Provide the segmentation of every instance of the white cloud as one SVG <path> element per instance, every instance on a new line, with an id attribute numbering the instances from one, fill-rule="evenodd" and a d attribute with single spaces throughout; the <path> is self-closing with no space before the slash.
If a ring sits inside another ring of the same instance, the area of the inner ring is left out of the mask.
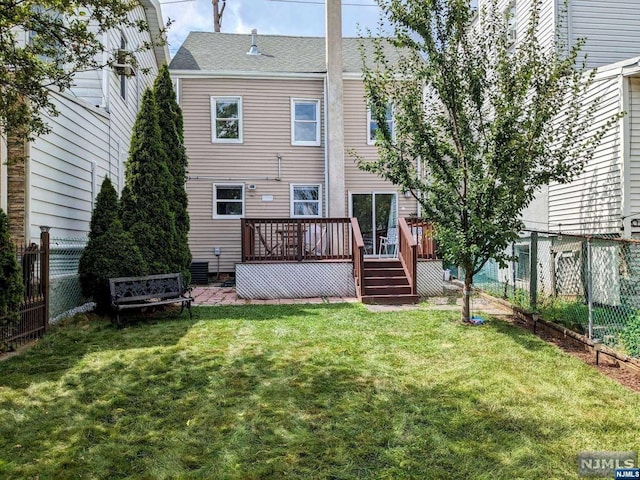
<path id="1" fill-rule="evenodd" d="M 222 22 L 222 32 L 250 34 L 254 27 L 259 33 L 268 34 L 303 36 L 325 36 L 325 8 L 323 4 L 285 2 L 266 0 L 227 0 Z M 176 21 L 169 29 L 170 52 L 174 55 L 190 31 L 213 31 L 212 5 L 210 0 L 194 0 L 190 2 L 162 3 L 162 10 L 165 21 L 168 17 Z M 368 27 L 375 33 L 379 16 L 378 7 L 343 5 L 343 35 L 353 37 L 358 35 L 357 25 L 361 26 L 363 34 Z M 343 0 L 343 3 L 366 3 L 373 6 L 375 0 Z M 299 0 L 303 1 L 320 1 L 318 0 Z"/>

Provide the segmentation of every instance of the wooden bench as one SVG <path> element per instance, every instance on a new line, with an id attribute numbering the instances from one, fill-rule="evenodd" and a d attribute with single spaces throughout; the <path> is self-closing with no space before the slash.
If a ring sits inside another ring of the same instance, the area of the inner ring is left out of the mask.
<path id="1" fill-rule="evenodd" d="M 195 300 L 190 295 L 190 289 L 184 289 L 181 273 L 172 273 L 146 276 L 109 278 L 111 301 L 111 305 L 116 314 L 116 323 L 120 327 L 120 311 L 128 309 L 141 308 L 150 306 L 180 303 L 182 312 L 186 306 L 189 311 L 190 318 L 192 318 L 191 303 Z"/>

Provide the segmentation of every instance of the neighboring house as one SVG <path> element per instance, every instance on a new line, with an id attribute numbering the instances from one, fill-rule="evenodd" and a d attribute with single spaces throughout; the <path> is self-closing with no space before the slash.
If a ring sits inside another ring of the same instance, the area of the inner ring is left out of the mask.
<path id="1" fill-rule="evenodd" d="M 143 91 L 153 83 L 160 65 L 169 61 L 167 46 L 157 47 L 136 54 L 140 67 L 133 76 L 128 68 L 107 68 L 75 74 L 73 87 L 64 93 L 51 90 L 51 97 L 60 113 L 58 117 L 46 118 L 52 132 L 25 144 L 16 144 L 3 138 L 0 153 L 2 164 L 0 168 L 0 206 L 8 212 L 14 240 L 21 243 L 35 241 L 39 238 L 39 225 L 52 226 L 51 235 L 55 238 L 71 238 L 86 237 L 94 201 L 104 177 L 109 176 L 118 189 L 122 188 L 124 180 L 124 163 L 127 159 L 132 129 Z M 150 31 L 143 34 L 132 28 L 110 31 L 103 38 L 105 61 L 119 49 L 132 50 L 158 36 L 164 27 L 158 0 L 141 0 L 140 5 L 131 14 L 135 20 L 143 20 L 148 23 Z M 11 166 L 6 165 L 7 154 L 12 159 Z M 142 68 L 149 69 L 148 73 L 141 72 Z"/>
<path id="2" fill-rule="evenodd" d="M 541 7 L 539 37 L 544 45 L 573 46 L 582 38 L 586 40 L 582 51 L 587 69 L 597 68 L 595 81 L 583 103 L 588 106 L 597 97 L 602 98 L 593 126 L 598 127 L 620 111 L 627 113 L 605 136 L 593 159 L 573 182 L 564 185 L 552 184 L 539 195 L 532 208 L 524 213 L 524 220 L 530 228 L 558 230 L 580 233 L 613 234 L 627 237 L 640 236 L 640 57 L 640 11 L 636 0 L 622 0 L 614 2 L 605 2 L 594 0 L 569 0 L 567 9 L 560 0 L 544 0 Z M 531 7 L 529 0 L 504 0 L 500 6 L 510 18 L 507 36 L 515 45 L 524 33 Z M 548 213 L 548 226 L 539 216 L 545 209 Z M 486 0 L 479 0 L 480 9 Z"/>
<path id="3" fill-rule="evenodd" d="M 184 116 L 185 140 L 189 162 L 187 187 L 191 222 L 190 247 L 194 258 L 208 262 L 210 272 L 233 272 L 237 263 L 241 261 L 241 218 L 300 218 L 317 219 L 340 216 L 357 218 L 365 241 L 367 255 L 386 254 L 383 237 L 395 226 L 398 218 L 420 215 L 418 203 L 378 176 L 357 169 L 355 153 L 366 160 L 377 159 L 377 148 L 374 144 L 375 125 L 369 116 L 362 78 L 361 39 L 343 38 L 343 75 L 344 175 L 332 180 L 328 169 L 330 136 L 327 115 L 327 66 L 325 58 L 325 39 L 321 37 L 256 36 L 218 33 L 191 32 L 169 65 Z M 342 215 L 329 214 L 330 200 L 335 200 L 337 194 L 340 198 Z M 388 54 L 394 59 L 394 50 L 388 45 Z M 365 44 L 371 53 L 372 43 L 366 40 Z M 389 123 L 394 123 L 390 108 Z"/>

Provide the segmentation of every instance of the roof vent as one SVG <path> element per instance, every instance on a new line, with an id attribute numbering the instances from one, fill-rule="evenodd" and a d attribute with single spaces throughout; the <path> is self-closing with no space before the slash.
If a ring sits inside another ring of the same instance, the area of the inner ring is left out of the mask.
<path id="1" fill-rule="evenodd" d="M 257 39 L 256 41 L 257 35 L 257 29 L 253 29 L 251 33 L 252 33 L 252 43 L 247 55 L 255 55 L 253 56 L 261 55 L 261 53 L 258 49 L 257 44 Z"/>

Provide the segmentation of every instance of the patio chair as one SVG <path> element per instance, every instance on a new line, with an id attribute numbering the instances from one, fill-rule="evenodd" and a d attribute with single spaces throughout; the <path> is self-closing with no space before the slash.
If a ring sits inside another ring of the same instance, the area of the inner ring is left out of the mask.
<path id="1" fill-rule="evenodd" d="M 304 244 L 305 252 L 310 255 L 323 256 L 326 251 L 326 231 L 327 229 L 325 225 L 314 224 L 307 229 L 304 234 Z"/>
<path id="2" fill-rule="evenodd" d="M 282 255 L 283 251 L 283 242 L 277 242 L 274 244 L 268 242 L 259 225 L 255 225 L 255 229 L 258 233 L 260 242 L 263 246 L 267 255 Z"/>
<path id="3" fill-rule="evenodd" d="M 389 251 L 392 250 L 391 256 L 396 259 L 398 255 L 398 236 L 397 227 L 390 227 L 387 231 L 387 236 L 381 236 L 380 239 L 379 258 L 381 258 L 384 249 L 385 255 L 390 255 Z"/>
<path id="4" fill-rule="evenodd" d="M 415 240 L 416 238 L 417 246 L 417 250 L 418 254 L 421 254 L 423 249 L 423 229 L 420 225 L 419 227 L 412 227 L 412 235 Z"/>

